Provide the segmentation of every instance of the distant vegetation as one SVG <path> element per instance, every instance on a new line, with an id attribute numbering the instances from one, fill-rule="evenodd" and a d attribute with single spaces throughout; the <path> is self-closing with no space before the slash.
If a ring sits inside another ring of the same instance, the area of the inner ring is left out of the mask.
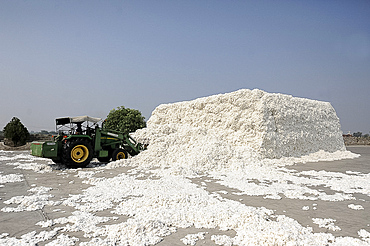
<path id="1" fill-rule="evenodd" d="M 370 145 L 370 137 L 368 133 L 366 134 L 361 133 L 363 132 L 356 132 L 352 134 L 348 133 L 343 135 L 343 137 L 345 145 Z"/>
<path id="2" fill-rule="evenodd" d="M 55 131 L 50 131 L 42 130 L 38 132 L 31 131 L 31 134 L 35 134 L 48 135 L 57 135 L 57 132 Z"/>
<path id="3" fill-rule="evenodd" d="M 14 146 L 15 147 L 25 145 L 30 135 L 27 129 L 21 122 L 17 117 L 13 117 L 11 121 L 4 127 L 3 131 L 4 137 L 8 139 L 9 141 L 8 145 Z"/>
<path id="4" fill-rule="evenodd" d="M 126 133 L 134 132 L 138 129 L 140 129 L 146 127 L 145 117 L 143 117 L 140 111 L 134 109 L 126 108 L 122 106 L 115 109 L 111 110 L 107 117 L 106 121 L 104 123 L 104 127 L 114 130 L 120 131 Z"/>
<path id="5" fill-rule="evenodd" d="M 369 134 L 364 134 L 363 136 L 362 132 L 356 132 L 351 135 L 354 137 L 361 137 L 368 138 L 369 136 Z"/>
<path id="6" fill-rule="evenodd" d="M 58 134 L 54 131 L 50 131 L 42 130 L 38 132 L 33 132 L 35 131 L 28 132 L 27 128 L 22 124 L 19 118 L 15 117 L 13 117 L 11 121 L 6 125 L 2 131 L 0 131 L 0 140 L 3 141 L 4 139 L 4 144 L 12 147 L 16 147 L 20 146 L 25 145 L 27 141 L 42 140 L 48 140 L 51 138 L 50 135 L 56 135 Z"/>

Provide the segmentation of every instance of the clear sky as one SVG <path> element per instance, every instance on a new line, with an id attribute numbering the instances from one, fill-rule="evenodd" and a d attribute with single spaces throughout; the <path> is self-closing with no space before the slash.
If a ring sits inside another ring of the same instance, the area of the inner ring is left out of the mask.
<path id="1" fill-rule="evenodd" d="M 105 118 L 111 109 L 121 106 L 140 110 L 147 119 L 158 104 L 189 100 L 210 95 L 234 91 L 242 88 L 263 90 L 330 102 L 340 118 L 343 132 L 353 131 L 370 132 L 370 1 L 366 0 L 288 0 L 271 1 L 259 0 L 169 0 L 96 1 L 54 0 L 33 1 L 1 0 L 0 5 L 0 130 L 16 115 L 29 130 L 54 130 L 56 117 L 87 115 Z"/>

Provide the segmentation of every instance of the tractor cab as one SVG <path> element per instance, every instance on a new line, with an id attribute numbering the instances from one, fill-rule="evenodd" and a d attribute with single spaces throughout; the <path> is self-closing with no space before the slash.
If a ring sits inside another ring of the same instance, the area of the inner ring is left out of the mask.
<path id="1" fill-rule="evenodd" d="M 96 127 L 99 127 L 98 123 L 103 119 L 99 118 L 98 118 L 86 116 L 81 116 L 77 117 L 69 117 L 57 118 L 56 121 L 56 131 L 60 135 L 86 135 L 90 136 L 93 134 Z"/>

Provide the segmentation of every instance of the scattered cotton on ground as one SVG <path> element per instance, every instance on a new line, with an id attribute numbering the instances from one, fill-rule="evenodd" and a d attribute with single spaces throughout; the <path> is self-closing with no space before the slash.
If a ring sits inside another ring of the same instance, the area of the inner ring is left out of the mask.
<path id="1" fill-rule="evenodd" d="M 350 204 L 349 203 L 348 207 L 355 210 L 363 210 L 364 209 L 363 206 L 360 205 Z"/>
<path id="2" fill-rule="evenodd" d="M 37 187 L 29 190 L 29 192 L 34 194 L 27 196 L 19 196 L 13 197 L 10 199 L 3 202 L 6 204 L 18 204 L 18 206 L 16 207 L 5 207 L 0 210 L 3 212 L 14 212 L 29 211 L 33 211 L 42 209 L 45 205 L 56 205 L 62 203 L 60 202 L 55 202 L 49 201 L 49 198 L 54 197 L 51 195 L 46 193 L 51 190 L 51 188 L 45 187 Z"/>
<path id="3" fill-rule="evenodd" d="M 189 234 L 187 235 L 183 238 L 180 240 L 186 245 L 196 245 L 196 242 L 200 239 L 204 239 L 205 237 L 206 232 L 200 232 L 196 234 Z"/>
<path id="4" fill-rule="evenodd" d="M 312 218 L 313 222 L 314 223 L 319 225 L 319 227 L 321 227 L 326 228 L 330 230 L 335 231 L 342 230 L 339 227 L 334 225 L 335 219 L 325 218 Z"/>
<path id="5" fill-rule="evenodd" d="M 14 174 L 2 175 L 0 172 L 0 184 L 8 183 L 19 182 L 23 181 L 24 179 L 23 180 L 23 175 L 21 174 Z"/>

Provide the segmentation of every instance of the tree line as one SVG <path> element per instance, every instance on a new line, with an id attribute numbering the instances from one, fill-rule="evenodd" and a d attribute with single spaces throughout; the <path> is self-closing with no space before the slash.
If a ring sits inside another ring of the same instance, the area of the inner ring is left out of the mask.
<path id="1" fill-rule="evenodd" d="M 104 127 L 107 128 L 127 133 L 133 132 L 139 129 L 146 127 L 145 117 L 143 117 L 140 111 L 135 109 L 126 108 L 123 106 L 121 106 L 116 109 L 111 110 L 107 116 L 106 120 L 104 122 Z M 30 134 L 27 128 L 22 123 L 19 118 L 13 117 L 9 123 L 4 127 L 3 131 L 0 131 L 0 135 L 11 141 L 13 146 L 21 146 L 25 144 L 30 137 Z M 38 133 L 43 135 L 54 134 L 58 134 L 54 131 L 49 132 L 45 130 L 42 130 Z"/>
<path id="2" fill-rule="evenodd" d="M 368 138 L 370 135 L 368 133 L 363 135 L 363 133 L 361 132 L 356 132 L 351 135 L 354 137 L 361 137 Z"/>

